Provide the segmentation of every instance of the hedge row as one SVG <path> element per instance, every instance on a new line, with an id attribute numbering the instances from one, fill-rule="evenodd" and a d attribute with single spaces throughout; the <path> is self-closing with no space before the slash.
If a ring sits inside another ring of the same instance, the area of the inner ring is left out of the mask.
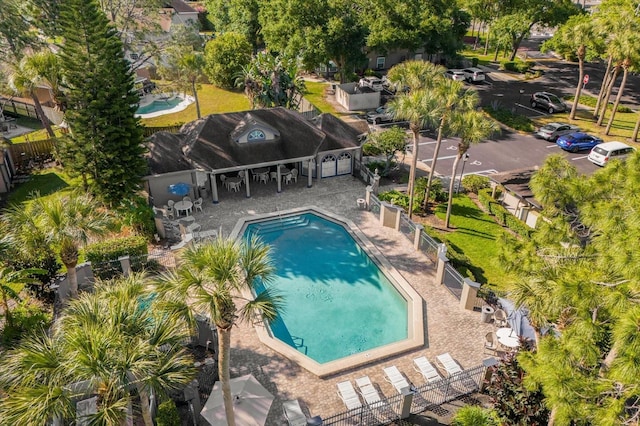
<path id="1" fill-rule="evenodd" d="M 532 68 L 533 64 L 532 62 L 516 60 L 517 61 L 505 61 L 501 62 L 500 67 L 502 69 L 509 71 L 522 73 L 523 74 L 527 72 Z"/>
<path id="2" fill-rule="evenodd" d="M 491 196 L 491 189 L 484 189 L 479 191 L 478 195 L 478 199 L 489 213 L 494 216 L 497 222 L 502 225 L 507 227 L 518 234 L 524 237 L 529 237 L 532 229 L 521 220 L 517 218 L 494 199 Z"/>
<path id="3" fill-rule="evenodd" d="M 118 258 L 123 256 L 138 257 L 148 254 L 147 239 L 142 236 L 128 236 L 99 242 L 88 245 L 85 249 L 85 260 L 92 262 L 92 269 L 95 276 L 102 279 L 109 279 L 122 273 Z M 141 262 L 132 262 L 132 269 L 137 271 L 145 268 L 145 264 L 141 264 Z"/>

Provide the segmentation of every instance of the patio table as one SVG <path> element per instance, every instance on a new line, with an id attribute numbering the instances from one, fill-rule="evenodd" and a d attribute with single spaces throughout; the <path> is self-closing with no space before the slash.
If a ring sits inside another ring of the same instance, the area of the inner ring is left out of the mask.
<path id="1" fill-rule="evenodd" d="M 242 183 L 243 179 L 242 177 L 230 177 L 232 178 L 227 178 L 225 182 L 228 191 L 232 191 L 233 190 L 237 192 Z"/>
<path id="2" fill-rule="evenodd" d="M 174 208 L 178 214 L 178 216 L 179 216 L 181 212 L 185 212 L 186 216 L 191 210 L 193 206 L 193 202 L 189 201 L 179 201 L 174 204 Z"/>
<path id="3" fill-rule="evenodd" d="M 508 327 L 499 328 L 496 332 L 498 338 L 498 342 L 504 346 L 510 348 L 517 348 L 520 344 L 519 338 L 513 329 Z"/>

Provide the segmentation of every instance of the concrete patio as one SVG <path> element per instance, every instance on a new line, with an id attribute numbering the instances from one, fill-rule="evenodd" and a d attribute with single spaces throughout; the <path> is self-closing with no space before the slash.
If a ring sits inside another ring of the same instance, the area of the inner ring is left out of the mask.
<path id="1" fill-rule="evenodd" d="M 435 265 L 423 254 L 414 250 L 411 242 L 393 229 L 380 227 L 377 215 L 358 208 L 356 200 L 365 196 L 365 184 L 350 175 L 314 181 L 313 188 L 306 188 L 306 177 L 290 185 L 283 185 L 282 193 L 276 193 L 276 182 L 263 183 L 251 182 L 252 197 L 247 199 L 243 191 L 235 192 L 220 191 L 220 201 L 217 205 L 206 199 L 204 213 L 194 213 L 196 221 L 202 225 L 202 230 L 218 229 L 227 237 L 240 217 L 306 206 L 317 206 L 354 221 L 359 227 L 422 297 L 424 301 L 425 344 L 423 348 L 405 353 L 324 379 L 320 379 L 286 358 L 261 344 L 252 325 L 243 324 L 232 331 L 231 376 L 235 377 L 252 373 L 275 397 L 266 425 L 285 425 L 282 414 L 282 400 L 299 399 L 310 415 L 319 415 L 325 418 L 346 409 L 337 394 L 336 383 L 368 375 L 385 395 L 394 395 L 397 391 L 384 380 L 383 367 L 395 364 L 416 386 L 424 383 L 423 377 L 412 368 L 412 359 L 424 355 L 434 363 L 435 356 L 447 352 L 464 368 L 476 367 L 487 357 L 483 350 L 485 333 L 493 330 L 493 325 L 482 323 L 478 312 L 466 311 L 459 307 L 459 301 L 443 286 L 435 284 Z"/>

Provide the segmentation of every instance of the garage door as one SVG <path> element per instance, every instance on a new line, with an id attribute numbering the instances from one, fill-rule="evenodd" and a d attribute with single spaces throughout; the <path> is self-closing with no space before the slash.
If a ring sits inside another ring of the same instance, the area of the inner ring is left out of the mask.
<path id="1" fill-rule="evenodd" d="M 340 175 L 351 174 L 352 170 L 352 163 L 351 158 L 352 158 L 350 153 L 343 153 L 338 157 L 337 164 L 337 174 Z"/>
<path id="2" fill-rule="evenodd" d="M 337 160 L 335 156 L 330 154 L 326 156 L 322 159 L 321 176 L 322 178 L 334 176 L 336 175 L 336 166 Z"/>

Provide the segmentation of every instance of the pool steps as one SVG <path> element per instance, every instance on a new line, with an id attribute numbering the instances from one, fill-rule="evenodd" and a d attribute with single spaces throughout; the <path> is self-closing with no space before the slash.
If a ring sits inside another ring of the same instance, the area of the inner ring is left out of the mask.
<path id="1" fill-rule="evenodd" d="M 271 220 L 267 222 L 252 224 L 251 236 L 260 235 L 281 231 L 285 229 L 290 229 L 307 226 L 309 223 L 309 219 L 299 215 L 291 216 L 282 217 L 278 220 Z"/>

